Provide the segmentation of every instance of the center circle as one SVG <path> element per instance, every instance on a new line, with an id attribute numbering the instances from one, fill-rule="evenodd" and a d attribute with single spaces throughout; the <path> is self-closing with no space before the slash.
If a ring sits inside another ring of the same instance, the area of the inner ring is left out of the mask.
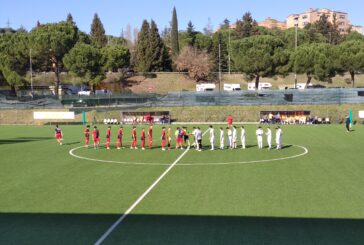
<path id="1" fill-rule="evenodd" d="M 222 162 L 194 163 L 179 163 L 175 166 L 197 166 L 220 165 L 234 165 L 254 163 L 261 163 L 277 161 L 286 160 L 301 157 L 307 154 L 308 153 L 308 149 L 306 147 L 298 145 L 292 145 L 290 146 L 298 148 L 302 150 L 304 150 L 303 151 L 297 154 L 289 156 L 285 156 L 280 158 L 267 159 L 255 160 L 244 161 L 228 162 Z M 74 148 L 69 151 L 69 154 L 73 157 L 80 159 L 99 162 L 108 163 L 116 163 L 126 165 L 142 165 L 163 166 L 167 166 L 171 164 L 169 163 L 159 163 L 137 162 L 128 162 L 111 160 L 92 158 L 82 156 L 75 154 L 76 151 L 80 149 L 84 148 L 84 146 L 80 146 Z"/>

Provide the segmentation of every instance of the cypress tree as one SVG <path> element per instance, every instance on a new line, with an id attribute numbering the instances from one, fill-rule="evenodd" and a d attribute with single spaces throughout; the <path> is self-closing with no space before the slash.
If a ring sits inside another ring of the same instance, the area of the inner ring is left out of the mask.
<path id="1" fill-rule="evenodd" d="M 138 72 L 146 72 L 150 71 L 151 67 L 151 54 L 149 46 L 150 46 L 149 38 L 150 34 L 150 26 L 147 20 L 144 20 L 140 31 L 138 35 L 138 37 L 135 49 L 134 58 L 133 63 L 134 61 L 134 66 Z"/>
<path id="2" fill-rule="evenodd" d="M 73 20 L 73 15 L 72 17 L 71 13 L 68 13 L 67 17 L 66 22 L 72 25 L 75 25 L 75 22 Z"/>
<path id="3" fill-rule="evenodd" d="M 195 42 L 196 34 L 197 34 L 194 29 L 194 27 L 191 21 L 188 22 L 187 31 L 186 30 L 188 37 L 190 40 L 189 39 L 189 44 L 190 46 L 194 46 Z"/>
<path id="4" fill-rule="evenodd" d="M 179 53 L 179 39 L 178 34 L 179 36 L 178 29 L 178 23 L 176 9 L 174 6 L 173 11 L 172 18 L 171 35 L 171 46 L 172 54 L 173 56 L 177 56 Z"/>
<path id="5" fill-rule="evenodd" d="M 105 34 L 105 30 L 101 21 L 97 14 L 98 13 L 95 13 L 91 27 L 91 37 L 92 43 L 94 46 L 99 48 L 104 47 L 107 45 L 107 38 Z"/>

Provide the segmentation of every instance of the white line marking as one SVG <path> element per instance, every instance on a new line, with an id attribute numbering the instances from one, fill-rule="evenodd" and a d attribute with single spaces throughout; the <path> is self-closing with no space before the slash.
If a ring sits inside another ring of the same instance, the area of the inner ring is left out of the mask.
<path id="1" fill-rule="evenodd" d="M 215 162 L 205 163 L 181 163 L 177 165 L 179 166 L 197 166 L 218 165 L 235 165 L 253 163 L 258 163 L 275 161 L 286 160 L 294 158 L 300 157 L 307 154 L 308 153 L 308 149 L 306 147 L 298 145 L 292 145 L 293 147 L 297 147 L 302 149 L 305 151 L 302 153 L 300 153 L 296 155 L 280 158 L 271 159 L 255 160 L 248 161 L 230 162 L 221 162 L 213 163 Z M 160 166 L 164 166 L 169 165 L 171 164 L 156 163 L 140 162 L 127 162 L 108 160 L 90 158 L 77 155 L 73 152 L 75 151 L 84 147 L 85 146 L 81 146 L 71 149 L 69 152 L 70 155 L 76 158 L 92 161 L 107 163 L 116 163 L 126 165 L 143 165 Z"/>
<path id="2" fill-rule="evenodd" d="M 154 183 L 137 199 L 127 210 L 107 231 L 95 242 L 95 245 L 98 245 L 102 243 L 111 233 L 132 211 L 152 190 L 164 177 L 183 157 L 189 150 L 189 148 L 188 148 L 170 165 Z M 208 132 L 207 131 L 203 134 L 203 135 Z"/>

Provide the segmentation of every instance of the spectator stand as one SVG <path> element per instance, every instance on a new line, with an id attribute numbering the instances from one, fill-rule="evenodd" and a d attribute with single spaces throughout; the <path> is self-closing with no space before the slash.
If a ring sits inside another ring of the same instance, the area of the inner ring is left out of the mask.
<path id="1" fill-rule="evenodd" d="M 169 124 L 171 123 L 171 119 L 170 112 L 168 111 L 160 111 L 140 112 L 126 111 L 121 113 L 121 123 L 124 124 Z"/>

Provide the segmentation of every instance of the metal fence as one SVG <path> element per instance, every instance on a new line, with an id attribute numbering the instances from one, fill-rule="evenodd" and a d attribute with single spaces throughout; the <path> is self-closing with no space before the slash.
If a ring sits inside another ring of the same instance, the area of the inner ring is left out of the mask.
<path id="1" fill-rule="evenodd" d="M 219 105 L 223 106 L 232 105 L 309 105 L 332 104 L 357 104 L 364 103 L 364 88 L 355 88 L 351 89 L 343 88 L 333 88 L 330 89 L 283 90 L 250 91 L 218 92 L 174 92 L 162 95 L 160 94 L 125 94 L 103 95 L 79 96 L 64 96 L 58 100 L 52 96 L 33 98 L 21 98 L 11 99 L 3 97 L 0 98 L 0 108 L 41 108 L 80 107 L 90 107 L 105 106 L 126 108 L 135 107 L 147 107 L 194 106 L 212 106 Z"/>

